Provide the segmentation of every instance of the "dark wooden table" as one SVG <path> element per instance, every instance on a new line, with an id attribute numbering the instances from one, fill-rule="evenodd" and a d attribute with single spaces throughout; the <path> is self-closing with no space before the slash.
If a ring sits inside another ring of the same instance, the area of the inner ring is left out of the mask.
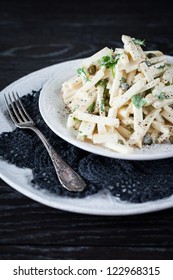
<path id="1" fill-rule="evenodd" d="M 1 89 L 17 79 L 31 72 L 62 61 L 88 56 L 106 45 L 110 47 L 121 46 L 120 40 L 122 34 L 128 34 L 137 38 L 146 38 L 148 48 L 158 48 L 173 56 L 173 28 L 172 11 L 168 5 L 157 5 L 155 9 L 150 4 L 146 2 L 140 6 L 137 1 L 132 1 L 127 6 L 119 1 L 113 1 L 106 5 L 97 0 L 90 5 L 87 0 L 84 6 L 74 0 L 68 6 L 66 1 L 47 1 L 47 4 L 42 1 L 29 2 L 25 1 L 1 1 L 0 10 L 0 85 Z M 47 207 L 32 200 L 17 192 L 0 179 L 0 259 L 173 259 L 173 208 L 153 213 L 129 216 L 94 216 L 78 214 L 62 211 Z"/>

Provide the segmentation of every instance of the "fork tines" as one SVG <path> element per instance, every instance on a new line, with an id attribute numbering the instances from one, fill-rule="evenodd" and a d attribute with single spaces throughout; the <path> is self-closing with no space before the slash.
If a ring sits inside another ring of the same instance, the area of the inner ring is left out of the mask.
<path id="1" fill-rule="evenodd" d="M 19 96 L 17 92 L 16 93 L 12 92 L 11 94 L 4 94 L 5 103 L 11 118 L 15 124 L 29 123 L 33 122 L 31 118 L 26 111 Z"/>

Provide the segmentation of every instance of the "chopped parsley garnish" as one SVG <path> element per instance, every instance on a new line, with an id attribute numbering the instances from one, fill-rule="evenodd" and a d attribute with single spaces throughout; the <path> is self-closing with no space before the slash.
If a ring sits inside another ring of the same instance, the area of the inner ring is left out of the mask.
<path id="1" fill-rule="evenodd" d="M 113 55 L 109 56 L 103 56 L 100 61 L 102 63 L 100 64 L 107 67 L 105 68 L 111 68 L 116 65 L 120 57 L 120 54 L 118 54 L 114 56 Z"/>
<path id="2" fill-rule="evenodd" d="M 96 102 L 93 102 L 87 109 L 88 113 L 93 113 L 95 108 Z"/>
<path id="3" fill-rule="evenodd" d="M 84 139 L 87 138 L 87 135 L 82 135 L 82 136 Z M 80 134 L 84 134 L 83 133 L 80 129 L 79 132 Z"/>
<path id="4" fill-rule="evenodd" d="M 158 68 L 157 66 L 157 69 L 164 69 L 166 67 L 170 67 L 171 65 L 167 63 L 166 63 L 162 65 L 161 64 Z"/>
<path id="5" fill-rule="evenodd" d="M 103 56 L 100 61 L 101 65 L 106 67 L 107 68 L 111 69 L 113 77 L 114 77 L 115 73 L 114 75 L 114 68 L 116 64 L 117 64 L 120 57 L 120 54 L 116 54 L 118 55 L 113 56 L 115 55 L 105 56 Z"/>
<path id="6" fill-rule="evenodd" d="M 85 82 L 90 81 L 90 80 L 87 76 L 85 71 L 84 68 L 81 68 L 77 69 L 78 76 L 79 75 L 83 77 L 81 78 L 83 78 Z"/>
<path id="7" fill-rule="evenodd" d="M 108 79 L 102 79 L 98 81 L 96 85 L 96 86 L 100 86 L 98 85 L 103 86 L 106 88 L 108 81 Z"/>
<path id="8" fill-rule="evenodd" d="M 132 39 L 132 40 L 136 45 L 145 46 L 145 38 L 144 40 L 133 38 Z"/>
<path id="9" fill-rule="evenodd" d="M 143 107 L 146 103 L 146 99 L 142 97 L 142 96 L 138 94 L 139 95 L 134 95 L 131 99 L 133 104 L 134 104 L 137 109 L 139 109 Z"/>
<path id="10" fill-rule="evenodd" d="M 73 117 L 74 122 L 75 121 L 79 121 L 79 119 L 75 117 Z"/>
<path id="11" fill-rule="evenodd" d="M 163 100 L 167 98 L 168 97 L 166 97 L 164 92 L 161 92 L 157 97 L 159 98 L 157 99 Z"/>
<path id="12" fill-rule="evenodd" d="M 102 97 L 101 104 L 101 112 L 105 112 L 105 103 L 104 105 L 105 102 L 103 98 Z"/>
<path id="13" fill-rule="evenodd" d="M 120 81 L 120 85 L 123 85 L 121 84 L 126 83 L 126 78 L 122 77 Z"/>
<path id="14" fill-rule="evenodd" d="M 159 69 L 164 69 L 166 66 L 166 64 L 162 64 L 164 65 L 160 65 L 159 67 L 156 68 Z"/>
<path id="15" fill-rule="evenodd" d="M 108 79 L 102 79 L 99 81 L 98 82 L 96 85 L 97 86 L 103 86 L 104 88 L 103 96 L 105 100 L 106 99 L 107 93 L 108 92 L 110 91 L 105 87 L 107 87 Z"/>

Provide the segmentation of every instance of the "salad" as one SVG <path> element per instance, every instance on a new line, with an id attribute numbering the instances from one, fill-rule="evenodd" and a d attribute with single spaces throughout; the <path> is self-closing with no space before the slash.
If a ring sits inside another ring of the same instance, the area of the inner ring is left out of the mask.
<path id="1" fill-rule="evenodd" d="M 69 110 L 69 114 L 67 122 L 67 128 L 77 131 L 77 140 L 93 143 L 95 145 L 102 145 L 107 148 L 122 153 L 131 153 L 135 147 L 141 148 L 145 145 L 168 143 L 173 143 L 173 66 L 168 63 L 167 58 L 161 51 L 157 50 L 146 51 L 142 49 L 145 44 L 145 40 L 136 39 L 126 35 L 122 35 L 123 48 L 117 48 L 113 49 L 106 47 L 101 50 L 90 57 L 83 60 L 80 68 L 76 69 L 76 75 L 62 84 L 63 100 Z"/>

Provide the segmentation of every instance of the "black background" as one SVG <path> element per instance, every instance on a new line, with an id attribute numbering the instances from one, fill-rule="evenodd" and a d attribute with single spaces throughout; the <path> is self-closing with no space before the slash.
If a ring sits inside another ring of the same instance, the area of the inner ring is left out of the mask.
<path id="1" fill-rule="evenodd" d="M 152 1 L 71 1 L 64 0 L 60 1 L 10 1 L 0 1 L 0 90 L 17 79 L 31 72 L 62 61 L 88 56 L 105 46 L 112 47 L 121 46 L 121 35 L 126 34 L 137 38 L 146 39 L 147 44 L 146 48 L 161 49 L 165 54 L 173 55 L 173 20 L 171 3 Z M 93 216 L 71 213 L 50 208 L 40 204 L 26 197 L 14 190 L 0 179 L 0 259 L 7 259 L 173 259 L 173 209 L 164 210 L 159 212 L 140 215 L 108 217 L 100 216 Z"/>

